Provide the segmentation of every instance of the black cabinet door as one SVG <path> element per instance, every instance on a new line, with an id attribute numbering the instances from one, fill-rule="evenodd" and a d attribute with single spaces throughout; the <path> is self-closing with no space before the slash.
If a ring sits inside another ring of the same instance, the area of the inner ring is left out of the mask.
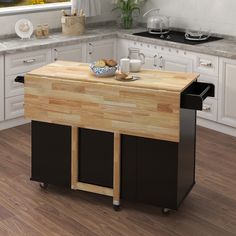
<path id="1" fill-rule="evenodd" d="M 70 187 L 71 183 L 71 127 L 35 121 L 32 121 L 32 180 L 42 182 L 68 187 Z"/>
<path id="2" fill-rule="evenodd" d="M 176 143 L 157 140 L 128 136 L 122 136 L 122 198 L 160 206 L 175 209 L 177 204 L 177 179 L 178 157 L 178 144 Z"/>
<path id="3" fill-rule="evenodd" d="M 113 140 L 114 136 L 113 133 L 106 132 L 88 129 L 80 128 L 79 131 L 79 162 L 78 166 L 79 171 L 78 178 L 80 182 L 98 185 L 106 187 L 113 187 L 113 150 L 114 150 L 113 146 L 114 144 Z"/>

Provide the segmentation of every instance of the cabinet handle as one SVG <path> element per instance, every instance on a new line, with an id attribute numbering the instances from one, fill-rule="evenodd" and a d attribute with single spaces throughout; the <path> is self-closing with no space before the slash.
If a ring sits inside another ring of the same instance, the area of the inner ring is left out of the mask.
<path id="1" fill-rule="evenodd" d="M 203 111 L 207 111 L 207 112 L 211 111 L 211 106 L 209 105 L 203 104 Z"/>
<path id="2" fill-rule="evenodd" d="M 35 62 L 37 60 L 33 58 L 33 59 L 24 60 L 23 62 L 27 64 L 31 64 Z"/>
<path id="3" fill-rule="evenodd" d="M 157 67 L 157 57 L 159 56 L 155 55 L 154 58 L 154 67 Z"/>
<path id="4" fill-rule="evenodd" d="M 57 61 L 58 59 L 58 50 L 56 49 L 54 49 L 55 54 L 54 57 L 54 61 Z"/>
<path id="5" fill-rule="evenodd" d="M 164 60 L 163 56 L 160 56 L 159 59 L 160 60 L 159 69 L 163 69 L 164 67 Z"/>
<path id="6" fill-rule="evenodd" d="M 89 55 L 92 55 L 93 49 L 93 44 L 91 43 L 89 43 L 90 48 L 89 49 Z"/>
<path id="7" fill-rule="evenodd" d="M 212 67 L 212 62 L 210 61 L 200 60 L 200 64 L 199 62 L 200 66 L 208 67 Z"/>

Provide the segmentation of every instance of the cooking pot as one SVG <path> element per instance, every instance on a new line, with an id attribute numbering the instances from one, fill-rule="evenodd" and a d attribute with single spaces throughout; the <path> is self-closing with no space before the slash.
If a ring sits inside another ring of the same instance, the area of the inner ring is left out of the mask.
<path id="1" fill-rule="evenodd" d="M 169 32 L 169 18 L 165 16 L 160 15 L 159 13 L 160 9 L 156 9 L 156 8 L 148 11 L 142 16 L 144 17 L 148 16 L 147 23 L 148 32 L 152 34 L 165 34 Z"/>

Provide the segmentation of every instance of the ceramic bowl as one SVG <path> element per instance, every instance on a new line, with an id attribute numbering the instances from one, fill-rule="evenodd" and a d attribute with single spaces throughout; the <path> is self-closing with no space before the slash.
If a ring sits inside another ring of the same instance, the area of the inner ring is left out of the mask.
<path id="1" fill-rule="evenodd" d="M 97 67 L 95 66 L 95 62 L 90 64 L 90 68 L 94 74 L 98 77 L 109 77 L 114 76 L 117 70 L 117 66 L 113 67 L 106 66 L 104 67 Z"/>

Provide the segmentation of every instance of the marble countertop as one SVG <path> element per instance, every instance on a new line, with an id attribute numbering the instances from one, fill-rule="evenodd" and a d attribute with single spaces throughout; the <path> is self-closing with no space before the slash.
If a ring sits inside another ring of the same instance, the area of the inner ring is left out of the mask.
<path id="1" fill-rule="evenodd" d="M 227 58 L 236 59 L 236 39 L 225 39 L 208 43 L 197 45 L 189 45 L 167 41 L 160 40 L 156 39 L 146 38 L 132 35 L 132 33 L 137 32 L 145 31 L 145 28 L 138 28 L 130 30 L 124 30 L 120 29 L 115 26 L 103 26 L 95 28 L 88 28 L 85 34 L 80 36 L 65 36 L 60 33 L 55 33 L 51 34 L 49 38 L 45 39 L 39 39 L 33 38 L 29 40 L 23 40 L 16 38 L 0 39 L 0 54 L 14 53 L 26 50 L 34 50 L 59 46 L 63 46 L 70 45 L 77 43 L 93 41 L 104 39 L 107 39 L 115 37 L 138 41 L 146 43 L 155 44 L 161 46 L 171 47 L 184 50 L 200 53 L 208 54 Z"/>

